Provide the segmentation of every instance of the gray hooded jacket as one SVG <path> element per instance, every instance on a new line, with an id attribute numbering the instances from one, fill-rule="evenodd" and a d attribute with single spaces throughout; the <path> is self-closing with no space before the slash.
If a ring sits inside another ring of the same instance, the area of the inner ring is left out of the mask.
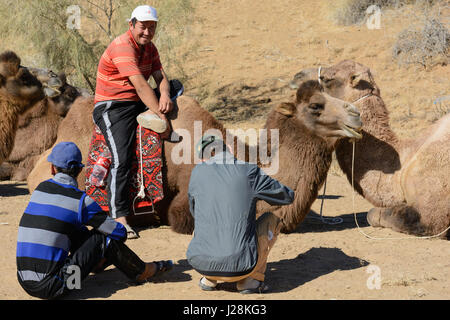
<path id="1" fill-rule="evenodd" d="M 264 173 L 257 165 L 236 160 L 232 154 L 226 152 L 218 154 L 207 161 L 196 166 L 192 171 L 189 186 L 189 196 L 190 210 L 195 220 L 194 236 L 188 247 L 187 254 L 188 261 L 200 274 L 214 276 L 236 276 L 248 274 L 255 266 L 258 258 L 256 228 L 256 200 L 264 200 L 272 205 L 284 205 L 292 203 L 294 199 L 294 192 L 290 189 Z"/>

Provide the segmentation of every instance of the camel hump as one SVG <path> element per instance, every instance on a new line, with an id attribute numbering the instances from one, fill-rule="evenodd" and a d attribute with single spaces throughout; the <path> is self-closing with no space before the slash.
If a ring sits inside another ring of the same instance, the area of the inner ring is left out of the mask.
<path id="1" fill-rule="evenodd" d="M 436 198 L 439 202 L 443 199 L 448 199 L 445 201 L 450 201 L 450 186 L 447 182 L 450 172 L 450 113 L 432 126 L 428 132 L 428 136 L 418 150 L 404 166 L 402 173 L 401 183 L 405 193 L 405 197 L 408 203 L 414 203 L 419 199 L 423 198 L 424 193 L 430 193 L 428 199 Z"/>

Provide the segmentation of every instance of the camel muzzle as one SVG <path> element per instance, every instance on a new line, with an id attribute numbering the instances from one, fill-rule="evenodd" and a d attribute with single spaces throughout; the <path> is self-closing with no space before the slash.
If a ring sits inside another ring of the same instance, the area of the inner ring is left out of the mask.
<path id="1" fill-rule="evenodd" d="M 61 94 L 61 88 L 64 84 L 62 80 L 51 70 L 35 68 L 27 68 L 31 74 L 35 76 L 44 88 L 44 92 L 47 97 L 52 98 L 57 96 Z"/>

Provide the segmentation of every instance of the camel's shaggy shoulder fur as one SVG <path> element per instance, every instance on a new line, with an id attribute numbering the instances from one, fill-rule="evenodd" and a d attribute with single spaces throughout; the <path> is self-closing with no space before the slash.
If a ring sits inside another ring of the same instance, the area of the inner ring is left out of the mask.
<path id="1" fill-rule="evenodd" d="M 14 52 L 6 51 L 0 55 L 0 114 L 2 115 L 0 119 L 0 141 L 2 141 L 0 148 L 0 164 L 7 159 L 12 150 L 16 133 L 18 126 L 18 116 L 23 113 L 35 103 L 44 97 L 44 92 L 41 84 L 27 69 L 20 66 L 20 58 Z"/>

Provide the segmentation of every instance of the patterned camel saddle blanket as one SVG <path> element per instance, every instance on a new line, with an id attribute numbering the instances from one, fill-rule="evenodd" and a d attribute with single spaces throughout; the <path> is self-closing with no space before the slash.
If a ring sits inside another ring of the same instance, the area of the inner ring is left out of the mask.
<path id="1" fill-rule="evenodd" d="M 151 210 L 152 205 L 163 199 L 162 166 L 162 143 L 159 134 L 138 125 L 136 132 L 136 151 L 133 157 L 130 178 L 130 212 L 138 214 L 138 212 L 144 213 Z M 106 186 L 98 186 L 91 184 L 89 178 L 93 170 L 93 168 L 99 156 L 102 156 L 111 159 L 111 154 L 99 127 L 94 125 L 93 133 L 89 148 L 88 157 L 85 168 L 86 176 L 86 193 L 97 202 L 104 211 L 109 212 Z M 142 198 L 138 196 L 141 184 L 141 175 L 143 178 L 145 196 Z"/>

